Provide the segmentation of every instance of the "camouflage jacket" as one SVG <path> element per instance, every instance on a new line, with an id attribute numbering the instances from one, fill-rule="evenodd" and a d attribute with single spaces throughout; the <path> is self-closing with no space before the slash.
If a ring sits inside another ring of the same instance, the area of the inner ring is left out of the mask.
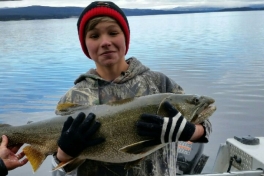
<path id="1" fill-rule="evenodd" d="M 180 94 L 184 93 L 183 89 L 172 80 L 162 73 L 152 71 L 135 58 L 132 57 L 127 60 L 129 67 L 126 72 L 122 72 L 120 76 L 114 80 L 110 82 L 103 79 L 97 74 L 95 69 L 91 69 L 87 73 L 80 75 L 75 82 L 75 86 L 70 89 L 60 100 L 58 104 L 67 103 L 72 103 L 82 105 L 90 105 L 101 104 L 127 98 L 167 92 Z M 169 145 L 150 155 L 140 162 L 138 167 L 128 170 L 124 170 L 124 164 L 117 164 L 103 163 L 101 162 L 88 160 L 77 169 L 78 175 L 86 175 L 93 170 L 92 175 L 98 175 L 102 176 L 107 175 L 137 175 L 141 176 L 148 175 L 166 175 L 169 171 L 168 167 L 167 156 L 171 149 L 171 145 L 175 148 L 176 143 Z M 205 134 L 198 142 L 208 142 L 208 138 L 211 131 L 211 125 L 209 121 L 206 121 L 202 124 L 205 128 Z M 67 113 L 67 111 L 60 111 L 56 108 L 56 114 L 62 114 Z M 57 171 L 53 173 L 54 176 L 65 175 Z M 76 176 L 76 171 L 71 174 Z M 177 156 L 175 150 L 175 158 Z M 85 170 L 89 170 L 89 172 Z"/>

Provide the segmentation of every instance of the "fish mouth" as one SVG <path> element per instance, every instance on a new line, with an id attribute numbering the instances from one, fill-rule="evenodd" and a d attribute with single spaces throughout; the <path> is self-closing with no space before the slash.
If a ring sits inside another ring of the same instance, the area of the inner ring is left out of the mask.
<path id="1" fill-rule="evenodd" d="M 202 116 L 209 115 L 210 115 L 216 110 L 216 106 L 214 105 L 208 105 L 205 109 L 204 107 L 204 111 L 203 109 L 198 116 L 198 118 Z"/>
<path id="2" fill-rule="evenodd" d="M 206 104 L 208 103 L 204 104 L 196 111 L 196 113 L 191 121 L 193 123 L 198 124 L 209 118 L 215 111 L 216 110 L 216 106 L 212 104 Z"/>

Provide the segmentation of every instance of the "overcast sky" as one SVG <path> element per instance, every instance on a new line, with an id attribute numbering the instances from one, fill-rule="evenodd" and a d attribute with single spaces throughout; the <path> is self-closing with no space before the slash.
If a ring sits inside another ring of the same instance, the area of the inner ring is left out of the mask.
<path id="1" fill-rule="evenodd" d="M 155 9 L 160 8 L 172 8 L 180 6 L 205 6 L 236 7 L 240 7 L 255 4 L 263 4 L 264 6 L 264 0 L 115 0 L 114 2 L 119 6 L 122 8 L 151 8 Z M 0 8 L 3 7 L 14 7 L 29 6 L 33 5 L 54 6 L 69 6 L 86 7 L 90 2 L 94 2 L 91 0 L 20 0 L 16 1 L 12 0 L 0 0 Z"/>

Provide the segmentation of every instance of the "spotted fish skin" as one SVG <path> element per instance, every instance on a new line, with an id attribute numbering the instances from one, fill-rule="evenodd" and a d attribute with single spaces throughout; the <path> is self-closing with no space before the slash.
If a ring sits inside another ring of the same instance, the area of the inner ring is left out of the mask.
<path id="1" fill-rule="evenodd" d="M 71 115 L 74 119 L 80 112 L 84 112 L 87 116 L 91 112 L 96 114 L 96 120 L 101 122 L 101 127 L 95 135 L 95 137 L 103 137 L 107 140 L 99 145 L 87 148 L 78 156 L 78 160 L 90 159 L 104 162 L 117 163 L 122 163 L 135 161 L 140 159 L 165 146 L 167 144 L 163 144 L 155 146 L 147 146 L 147 149 L 142 149 L 143 153 L 126 153 L 119 150 L 130 146 L 139 145 L 143 142 L 150 139 L 137 135 L 135 123 L 139 120 L 141 114 L 144 113 L 157 114 L 163 116 L 167 116 L 166 112 L 163 107 L 163 103 L 166 101 L 170 102 L 187 120 L 196 124 L 200 123 L 209 118 L 217 108 L 213 105 L 214 99 L 209 97 L 203 96 L 181 94 L 165 93 L 162 94 L 155 94 L 123 100 L 108 104 L 85 107 L 72 104 L 65 104 L 63 108 L 71 105 L 72 109 L 69 114 L 61 116 L 56 116 L 49 119 L 20 126 L 1 125 L 0 135 L 4 134 L 8 136 L 10 145 L 13 144 L 23 143 L 30 144 L 23 149 L 30 162 L 34 171 L 38 169 L 47 156 L 51 155 L 57 151 L 57 141 L 60 136 L 63 125 L 68 116 Z"/>

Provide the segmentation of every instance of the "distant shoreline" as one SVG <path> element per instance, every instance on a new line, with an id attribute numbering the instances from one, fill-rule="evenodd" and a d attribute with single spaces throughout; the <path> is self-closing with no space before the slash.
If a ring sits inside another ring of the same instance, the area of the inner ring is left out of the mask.
<path id="1" fill-rule="evenodd" d="M 1 17 L 0 15 L 0 21 L 13 21 L 28 20 L 40 20 L 55 19 L 63 19 L 74 18 L 78 18 L 78 16 L 24 16 L 20 15 L 22 16 L 9 16 Z"/>
<path id="2" fill-rule="evenodd" d="M 78 17 L 81 13 L 83 9 L 84 8 L 78 7 L 58 7 L 36 6 L 28 6 L 30 7 L 8 8 L 0 8 L 0 21 L 8 21 L 27 20 L 31 20 L 54 19 L 58 19 L 73 18 Z M 182 9 L 184 8 L 178 9 L 163 10 L 143 9 L 123 9 L 124 13 L 128 16 L 137 16 L 154 15 L 177 14 L 197 13 L 220 12 L 243 11 L 255 11 L 264 10 L 264 7 L 260 7 L 254 8 L 250 7 L 230 8 L 224 9 L 216 8 L 212 8 L 206 7 L 208 8 L 202 8 Z"/>

